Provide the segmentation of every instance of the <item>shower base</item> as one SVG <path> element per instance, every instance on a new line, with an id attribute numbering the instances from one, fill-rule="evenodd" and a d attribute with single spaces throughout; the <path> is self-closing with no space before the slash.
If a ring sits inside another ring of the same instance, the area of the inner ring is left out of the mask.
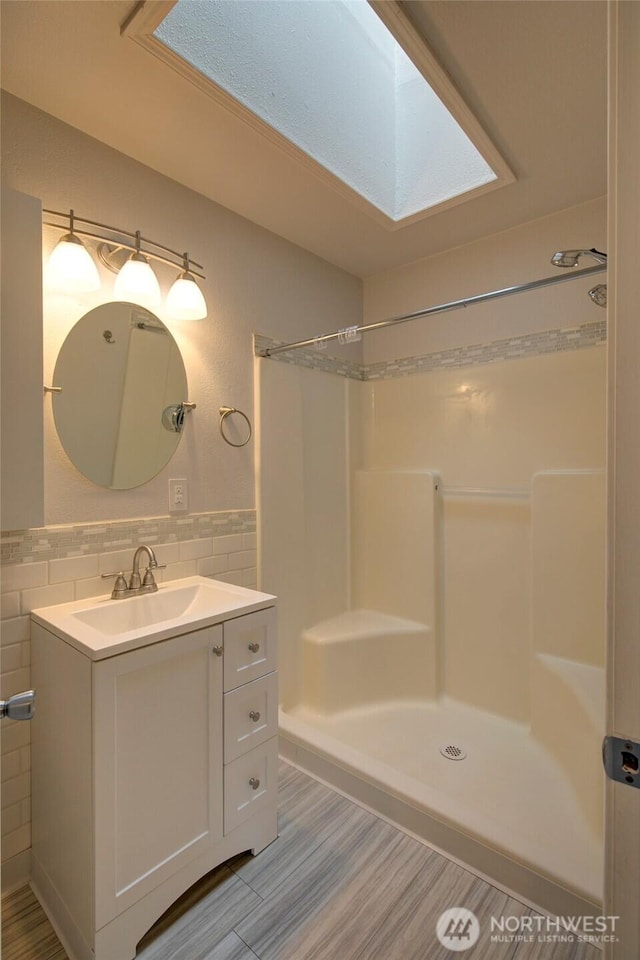
<path id="1" fill-rule="evenodd" d="M 581 811 L 576 792 L 580 784 L 572 783 L 562 766 L 525 726 L 443 698 L 435 702 L 387 702 L 324 716 L 304 707 L 280 712 L 281 756 L 411 832 L 504 889 L 553 914 L 599 914 L 602 892 L 603 858 L 602 837 Z M 466 758 L 455 763 L 439 751 L 450 745 L 466 751 Z"/>

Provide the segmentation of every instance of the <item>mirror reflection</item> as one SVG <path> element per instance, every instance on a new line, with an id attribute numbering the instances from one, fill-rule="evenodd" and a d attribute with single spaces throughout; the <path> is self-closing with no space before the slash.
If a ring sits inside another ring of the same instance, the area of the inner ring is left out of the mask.
<path id="1" fill-rule="evenodd" d="M 166 326 L 153 314 L 140 306 L 123 302 L 104 303 L 85 314 L 70 331 L 63 344 L 55 366 L 54 383 L 62 391 L 52 395 L 55 425 L 66 454 L 81 473 L 96 484 L 113 489 L 133 488 L 150 480 L 168 463 L 178 446 L 181 436 L 172 426 L 170 414 L 163 417 L 168 408 L 174 408 L 188 398 L 185 367 L 176 342 Z"/>

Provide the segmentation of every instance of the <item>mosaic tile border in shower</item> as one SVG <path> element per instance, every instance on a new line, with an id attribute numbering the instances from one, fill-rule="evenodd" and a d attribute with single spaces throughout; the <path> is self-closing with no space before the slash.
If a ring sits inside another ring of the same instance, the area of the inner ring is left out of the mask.
<path id="1" fill-rule="evenodd" d="M 365 365 L 320 355 L 314 349 L 302 348 L 287 354 L 276 354 L 272 359 L 337 374 L 364 381 L 386 379 L 418 373 L 431 372 L 447 369 L 484 365 L 510 360 L 586 348 L 606 343 L 607 335 L 607 324 L 605 319 L 569 328 L 560 328 L 492 341 L 485 344 L 475 344 L 427 354 Z M 256 335 L 254 339 L 256 355 L 262 355 L 266 348 L 283 342 Z"/>
<path id="2" fill-rule="evenodd" d="M 308 368 L 336 374 L 345 377 L 358 380 L 363 380 L 363 365 L 358 362 L 325 354 L 324 352 L 312 347 L 310 348 L 300 348 L 292 352 L 276 354 L 271 359 Z M 263 356 L 266 349 L 281 345 L 286 341 L 278 341 L 265 336 L 254 334 L 254 352 L 256 356 Z"/>
<path id="3" fill-rule="evenodd" d="M 165 517 L 157 517 L 62 525 L 13 531 L 3 531 L 0 535 L 0 564 L 72 558 L 130 548 L 143 543 L 152 545 L 256 532 L 256 512 L 252 509 Z"/>
<path id="4" fill-rule="evenodd" d="M 510 360 L 580 349 L 605 343 L 607 334 L 606 321 L 598 321 L 575 327 L 546 331 L 493 341 L 486 344 L 476 344 L 414 357 L 365 365 L 363 379 L 369 381 L 447 369 L 490 364 Z"/>

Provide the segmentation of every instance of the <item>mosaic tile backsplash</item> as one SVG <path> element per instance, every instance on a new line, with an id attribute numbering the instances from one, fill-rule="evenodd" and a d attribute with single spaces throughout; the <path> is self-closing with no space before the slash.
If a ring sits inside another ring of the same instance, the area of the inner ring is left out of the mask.
<path id="1" fill-rule="evenodd" d="M 256 518 L 254 510 L 246 510 L 187 515 L 183 517 L 164 517 L 63 525 L 16 531 L 3 531 L 0 537 L 0 560 L 1 564 L 35 560 L 52 560 L 112 551 L 145 543 L 152 546 L 186 540 L 207 538 L 255 532 Z"/>
<path id="2" fill-rule="evenodd" d="M 294 351 L 275 354 L 271 359 L 332 373 L 362 381 L 385 379 L 444 369 L 475 366 L 533 356 L 592 347 L 606 342 L 607 332 L 606 319 L 583 324 L 572 328 L 561 328 L 431 353 L 423 355 L 391 360 L 365 365 L 330 356 L 313 348 L 301 348 Z M 256 334 L 254 341 L 255 354 L 262 357 L 266 349 L 283 343 Z"/>

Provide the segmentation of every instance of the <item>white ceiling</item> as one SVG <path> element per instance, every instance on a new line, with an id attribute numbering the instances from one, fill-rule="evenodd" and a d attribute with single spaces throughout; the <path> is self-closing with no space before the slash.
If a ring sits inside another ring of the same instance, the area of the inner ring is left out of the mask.
<path id="1" fill-rule="evenodd" d="M 32 0 L 2 3 L 2 86 L 8 91 L 187 186 L 361 277 L 423 257 L 602 195 L 606 189 L 606 2 L 599 0 L 413 0 L 402 5 L 517 176 L 516 183 L 391 232 L 311 170 L 130 39 L 120 36 L 120 25 L 132 9 L 131 0 Z"/>

